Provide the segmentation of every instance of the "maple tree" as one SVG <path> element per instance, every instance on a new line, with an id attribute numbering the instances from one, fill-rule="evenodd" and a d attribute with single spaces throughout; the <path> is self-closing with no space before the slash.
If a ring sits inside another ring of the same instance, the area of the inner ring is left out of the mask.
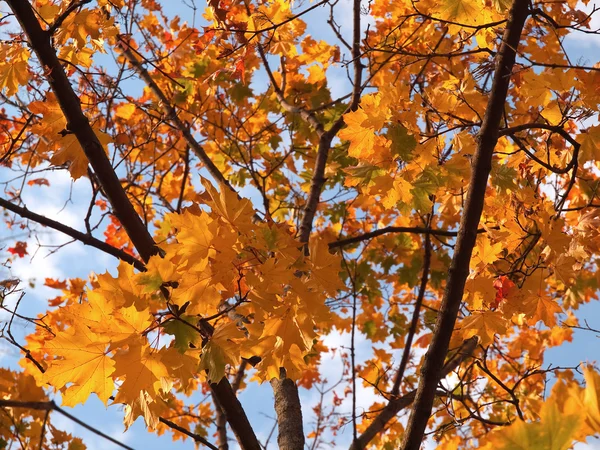
<path id="1" fill-rule="evenodd" d="M 574 328 L 593 329 L 578 319 L 578 307 L 598 298 L 600 126 L 594 124 L 600 100 L 600 67 L 573 62 L 565 47 L 570 35 L 597 33 L 590 26 L 596 10 L 571 0 L 553 2 L 457 0 L 314 2 L 210 0 L 204 9 L 183 3 L 175 15 L 167 2 L 148 0 L 5 0 L 0 27 L 0 162 L 8 174 L 0 201 L 9 230 L 5 264 L 36 255 L 28 239 L 49 228 L 117 259 L 118 269 L 84 278 L 54 279 L 41 274 L 45 285 L 58 291 L 43 314 L 31 318 L 18 310 L 28 289 L 9 276 L 0 284 L 1 308 L 9 314 L 1 335 L 22 352 L 21 370 L 0 369 L 0 445 L 27 448 L 84 448 L 85 443 L 53 426 L 50 412 L 69 414 L 62 408 L 84 403 L 94 394 L 106 405 L 123 405 L 126 428 L 140 417 L 150 431 L 193 440 L 202 447 L 227 449 L 232 437 L 242 449 L 262 449 L 255 425 L 237 394 L 265 382 L 272 386 L 280 449 L 348 445 L 351 449 L 384 448 L 418 449 L 430 435 L 439 448 L 566 449 L 600 432 L 600 374 L 594 366 L 556 367 L 545 362 L 545 351 L 571 340 Z M 77 227 L 39 213 L 25 203 L 26 193 L 49 189 L 62 196 L 48 174 L 55 171 L 69 174 L 75 190 L 84 184 L 91 192 Z M 336 352 L 344 367 L 336 384 L 322 374 L 327 337 L 337 333 L 347 339 Z M 14 319 L 30 323 L 32 332 L 22 339 L 11 332 Z M 368 389 L 377 400 L 359 408 L 358 388 Z M 299 389 L 320 394 L 317 406 L 303 403 Z M 195 393 L 206 394 L 199 404 L 186 401 Z M 60 392 L 61 408 L 50 398 Z"/>

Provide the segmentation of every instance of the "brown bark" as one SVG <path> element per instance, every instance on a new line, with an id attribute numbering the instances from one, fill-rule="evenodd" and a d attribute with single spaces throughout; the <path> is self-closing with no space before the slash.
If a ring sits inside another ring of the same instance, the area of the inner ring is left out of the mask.
<path id="1" fill-rule="evenodd" d="M 141 271 L 145 270 L 145 266 L 140 260 L 118 248 L 112 246 L 88 234 L 79 231 L 44 216 L 34 213 L 25 207 L 19 206 L 0 197 L 0 207 L 4 208 L 13 212 L 22 217 L 30 220 L 58 231 L 76 240 L 81 242 L 85 245 L 89 245 L 128 263 L 133 265 L 136 268 Z"/>
<path id="2" fill-rule="evenodd" d="M 462 299 L 472 253 L 476 240 L 478 227 L 484 203 L 487 183 L 491 167 L 493 151 L 498 139 L 500 124 L 503 115 L 511 76 L 521 35 L 528 13 L 528 0 L 515 0 L 511 8 L 502 43 L 496 59 L 495 71 L 490 96 L 479 135 L 477 148 L 472 159 L 472 171 L 469 188 L 444 295 L 438 316 L 431 344 L 425 357 L 413 407 L 408 423 L 401 448 L 403 450 L 419 450 L 432 409 L 437 385 L 442 375 L 442 369 Z"/>
<path id="3" fill-rule="evenodd" d="M 57 57 L 55 49 L 51 45 L 50 34 L 42 29 L 29 2 L 24 0 L 6 0 L 20 24 L 40 62 L 44 66 L 48 81 L 57 98 L 62 111 L 67 121 L 68 129 L 74 133 L 93 169 L 114 210 L 114 214 L 123 225 L 127 233 L 143 260 L 147 261 L 153 255 L 159 253 L 152 237 L 135 211 L 126 194 L 102 146 L 82 110 L 80 101 L 73 89 L 66 74 Z M 224 378 L 220 383 L 210 386 L 218 397 L 230 425 L 242 449 L 247 450 L 261 450 L 260 445 L 244 411 L 232 390 L 228 381 Z"/>
<path id="4" fill-rule="evenodd" d="M 412 404 L 415 400 L 417 389 L 403 395 L 403 396 L 391 399 L 364 431 L 350 446 L 350 450 L 363 450 L 377 435 L 385 430 L 391 420 L 395 418 L 399 412 Z M 447 361 L 442 370 L 441 379 L 454 370 L 467 359 L 471 356 L 478 344 L 479 340 L 476 336 L 465 340 L 454 356 Z"/>
<path id="5" fill-rule="evenodd" d="M 216 432 L 218 440 L 218 450 L 228 450 L 229 448 L 228 444 L 227 429 L 227 420 L 218 398 L 214 391 L 212 396 L 215 407 L 216 423 Z"/>
<path id="6" fill-rule="evenodd" d="M 271 384 L 273 389 L 275 400 L 275 410 L 279 429 L 278 432 L 278 445 L 280 450 L 303 450 L 305 441 L 303 429 L 302 414 L 297 385 L 292 381 L 284 376 L 280 379 L 272 379 Z"/>
<path id="7" fill-rule="evenodd" d="M 58 59 L 55 51 L 51 44 L 49 33 L 43 30 L 39 24 L 29 1 L 7 0 L 8 5 L 14 13 L 22 28 L 28 37 L 32 47 L 39 59 L 47 74 L 47 80 L 55 94 L 59 104 L 67 121 L 67 130 L 75 134 L 106 195 L 114 210 L 115 215 L 121 222 L 134 245 L 142 258 L 146 261 L 154 254 L 159 252 L 145 226 L 135 211 L 126 194 L 101 144 L 82 110 L 80 101 Z"/>

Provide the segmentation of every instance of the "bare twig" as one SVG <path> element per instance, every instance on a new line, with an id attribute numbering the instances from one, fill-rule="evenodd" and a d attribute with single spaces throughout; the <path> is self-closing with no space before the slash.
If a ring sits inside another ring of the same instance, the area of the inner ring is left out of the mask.
<path id="1" fill-rule="evenodd" d="M 54 401 L 23 401 L 8 399 L 0 399 L 0 407 L 5 408 L 21 408 L 45 411 L 55 411 L 63 415 L 79 425 L 99 436 L 127 450 L 134 450 L 133 448 L 126 445 L 109 436 L 97 429 L 91 426 L 57 406 Z M 215 447 L 214 450 L 218 450 Z"/>

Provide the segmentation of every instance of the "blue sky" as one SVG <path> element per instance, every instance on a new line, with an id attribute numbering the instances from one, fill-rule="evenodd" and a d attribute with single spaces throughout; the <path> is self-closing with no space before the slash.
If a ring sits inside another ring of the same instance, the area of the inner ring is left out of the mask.
<path id="1" fill-rule="evenodd" d="M 78 243 L 71 244 L 53 253 L 43 247 L 34 253 L 38 243 L 33 236 L 28 241 L 30 256 L 16 260 L 9 271 L 1 268 L 0 279 L 10 275 L 25 281 L 35 280 L 35 288 L 28 288 L 22 307 L 24 313 L 33 314 L 46 310 L 46 299 L 56 296 L 56 291 L 42 285 L 45 277 L 63 279 L 78 276 L 85 279 L 90 272 L 102 273 L 108 270 L 114 273 L 117 261 L 108 255 Z M 25 203 L 29 209 L 81 230 L 90 194 L 89 182 L 84 178 L 73 183 L 65 170 L 47 173 L 52 188 L 28 186 L 23 195 Z M 169 435 L 159 437 L 146 431 L 142 421 L 138 420 L 127 433 L 123 433 L 122 412 L 118 407 L 105 408 L 94 396 L 85 405 L 74 408 L 72 413 L 91 425 L 137 449 L 151 450 L 164 448 L 189 449 L 195 447 L 191 441 L 173 443 Z M 599 359 L 599 337 L 587 331 L 575 331 L 574 342 L 548 351 L 546 362 L 554 365 L 571 366 L 583 361 L 595 361 Z M 262 386 L 253 385 L 239 396 L 259 437 L 264 441 L 271 430 L 273 416 L 271 387 L 266 384 Z M 592 64 L 600 60 L 600 38 L 586 35 L 568 40 L 566 46 L 574 61 L 583 60 Z M 118 448 L 59 415 L 53 413 L 52 420 L 56 426 L 83 438 L 90 449 L 99 450 Z M 310 33 L 318 39 L 332 40 L 331 33 L 323 26 L 328 10 L 320 8 L 304 18 L 308 24 Z M 331 72 L 330 83 L 334 98 L 346 94 L 349 88 L 344 68 Z M 341 361 L 332 354 L 324 357 L 322 368 L 331 382 L 335 382 L 341 372 Z M 351 33 L 351 10 L 348 0 L 341 0 L 338 7 L 338 23 L 342 26 L 346 37 Z M 592 327 L 600 328 L 600 305 L 596 303 L 582 306 L 579 317 L 587 319 Z M 15 367 L 20 353 L 0 340 L 1 365 Z M 301 390 L 306 425 L 312 420 L 310 408 L 318 402 L 318 392 Z M 69 239 L 48 229 L 37 235 L 41 244 L 60 245 Z M 371 389 L 364 388 L 358 383 L 359 406 L 369 406 L 376 398 Z M 334 349 L 349 344 L 349 336 L 334 333 L 326 339 L 326 344 Z M 164 1 L 168 13 L 181 13 L 189 18 L 182 2 Z M 357 351 L 359 363 L 370 355 L 370 344 L 359 341 Z M 347 448 L 351 438 L 351 430 L 349 426 L 342 435 L 337 438 L 338 448 Z M 0 180 L 7 180 L 13 173 L 0 167 Z M 577 449 L 600 449 L 598 444 L 580 444 Z M 265 77 L 258 77 L 256 83 L 265 83 Z M 271 448 L 275 448 L 276 437 L 272 437 Z M 596 18 L 595 25 L 600 28 L 600 18 Z M 252 198 L 252 191 L 248 190 L 244 193 Z M 20 336 L 30 330 L 21 329 Z M 6 235 L 0 230 L 0 238 Z"/>

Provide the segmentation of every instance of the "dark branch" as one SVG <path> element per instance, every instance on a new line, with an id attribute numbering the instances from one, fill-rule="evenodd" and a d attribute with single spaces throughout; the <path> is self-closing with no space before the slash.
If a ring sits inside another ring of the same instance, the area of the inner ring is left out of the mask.
<path id="1" fill-rule="evenodd" d="M 29 1 L 17 0 L 6 0 L 28 38 L 44 70 L 48 83 L 56 95 L 58 102 L 67 121 L 67 127 L 76 137 L 83 150 L 115 212 L 115 216 L 119 219 L 142 258 L 146 261 L 159 251 L 148 231 L 129 200 L 107 156 L 103 147 L 82 110 L 80 99 L 74 91 L 50 41 L 50 34 L 42 29 Z"/>
<path id="2" fill-rule="evenodd" d="M 499 136 L 500 125 L 504 111 L 517 50 L 528 13 L 529 2 L 525 0 L 515 0 L 511 8 L 503 39 L 497 57 L 491 92 L 478 138 L 478 145 L 472 160 L 472 168 L 467 197 L 461 221 L 445 290 L 430 346 L 424 359 L 414 404 L 408 422 L 401 447 L 402 450 L 418 450 L 421 446 L 428 421 L 431 415 L 437 385 L 443 373 L 443 365 L 463 296 L 466 279 L 469 273 L 469 267 L 484 203 L 488 178 L 491 170 L 493 153 Z"/>
<path id="3" fill-rule="evenodd" d="M 22 217 L 53 229 L 87 245 L 91 246 L 119 259 L 131 264 L 140 271 L 145 271 L 144 263 L 133 256 L 92 236 L 69 227 L 63 224 L 33 212 L 24 207 L 16 205 L 0 197 L 0 207 L 4 208 L 13 212 Z"/>
<path id="4" fill-rule="evenodd" d="M 212 450 L 219 450 L 219 448 L 212 444 L 200 435 L 191 432 L 185 428 L 180 426 L 173 422 L 160 416 L 159 421 L 164 424 L 175 430 L 180 432 L 192 438 L 196 442 L 204 445 Z"/>
<path id="5" fill-rule="evenodd" d="M 391 398 L 387 405 L 382 409 L 365 430 L 351 446 L 349 450 L 361 450 L 365 448 L 373 438 L 386 429 L 389 422 L 402 410 L 410 406 L 414 401 L 418 390 L 414 390 L 400 397 Z M 475 336 L 464 341 L 456 353 L 445 363 L 441 372 L 441 378 L 445 377 L 471 356 L 477 345 L 480 340 Z M 438 395 L 436 390 L 433 395 Z"/>
<path id="6" fill-rule="evenodd" d="M 361 242 L 367 240 L 383 235 L 391 233 L 405 233 L 424 234 L 437 236 L 456 237 L 459 233 L 455 231 L 430 229 L 422 227 L 403 227 L 389 226 L 383 228 L 352 237 L 342 239 L 328 244 L 330 249 L 338 248 Z M 485 233 L 486 229 L 478 229 L 476 233 Z"/>

